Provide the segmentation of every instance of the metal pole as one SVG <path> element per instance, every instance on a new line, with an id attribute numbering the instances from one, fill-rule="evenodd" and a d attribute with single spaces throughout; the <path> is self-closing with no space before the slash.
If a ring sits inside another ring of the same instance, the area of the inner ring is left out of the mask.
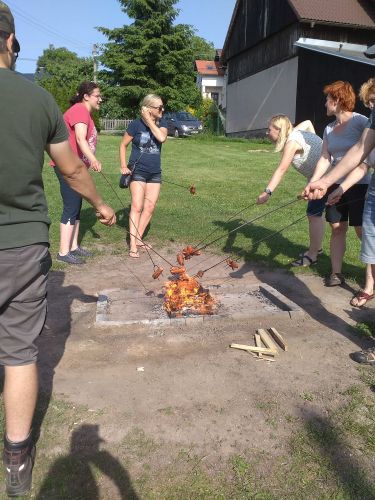
<path id="1" fill-rule="evenodd" d="M 93 80 L 96 84 L 97 82 L 98 64 L 96 58 L 98 54 L 97 48 L 97 44 L 93 44 L 92 54 L 93 60 Z"/>

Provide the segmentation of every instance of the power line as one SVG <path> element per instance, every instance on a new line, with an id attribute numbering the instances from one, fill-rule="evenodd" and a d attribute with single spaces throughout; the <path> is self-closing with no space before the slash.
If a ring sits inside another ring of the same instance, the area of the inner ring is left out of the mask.
<path id="1" fill-rule="evenodd" d="M 14 13 L 31 26 L 38 30 L 53 36 L 61 39 L 73 46 L 77 48 L 84 49 L 88 50 L 92 46 L 89 44 L 67 36 L 59 32 L 45 24 L 41 23 L 40 21 L 33 17 L 27 12 L 23 10 L 16 6 L 12 5 L 12 2 L 7 1 L 8 3 Z"/>

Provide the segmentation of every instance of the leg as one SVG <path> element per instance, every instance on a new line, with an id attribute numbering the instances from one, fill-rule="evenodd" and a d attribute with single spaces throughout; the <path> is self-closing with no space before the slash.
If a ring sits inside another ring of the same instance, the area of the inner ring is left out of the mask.
<path id="1" fill-rule="evenodd" d="M 368 297 L 373 296 L 374 292 L 374 279 L 372 269 L 372 264 L 366 264 L 365 280 L 365 284 L 362 290 L 361 290 L 354 296 L 350 302 L 351 305 L 355 307 L 361 307 L 365 305 L 369 299 Z M 359 239 L 362 239 L 362 226 L 354 226 L 355 231 Z"/>
<path id="2" fill-rule="evenodd" d="M 82 197 L 72 189 L 70 187 L 60 173 L 57 166 L 55 168 L 55 172 L 58 178 L 60 185 L 60 191 L 63 202 L 63 211 L 60 222 L 60 243 L 59 256 L 67 256 L 73 248 L 74 249 L 78 246 L 79 216 L 82 204 Z"/>
<path id="3" fill-rule="evenodd" d="M 161 185 L 160 183 L 147 183 L 146 188 L 143 211 L 140 218 L 139 227 L 139 234 L 143 237 L 144 232 L 150 221 L 154 212 L 157 201 L 159 197 Z"/>
<path id="4" fill-rule="evenodd" d="M 80 224 L 80 220 L 76 220 L 74 225 L 74 229 L 71 243 L 70 250 L 71 251 L 73 251 L 77 249 L 78 245 L 78 241 Z"/>
<path id="5" fill-rule="evenodd" d="M 39 244 L 7 251 L 3 254 L 0 250 L 0 273 L 3 277 L 0 287 L 0 360 L 5 368 L 4 399 L 5 411 L 4 462 L 8 496 L 21 496 L 30 489 L 34 454 L 34 447 L 31 437 L 31 425 L 37 399 L 38 383 L 36 363 L 38 352 L 35 342 L 43 327 L 46 315 L 46 285 L 51 259 L 46 245 Z M 10 271 L 14 282 L 9 282 L 6 269 Z M 5 255 L 6 270 L 3 268 L 2 255 Z"/>
<path id="6" fill-rule="evenodd" d="M 334 274 L 341 273 L 342 267 L 343 258 L 345 253 L 346 247 L 346 235 L 348 227 L 348 222 L 338 222 L 336 223 L 331 223 L 331 227 L 332 231 L 330 243 L 331 260 L 332 272 Z"/>
<path id="7" fill-rule="evenodd" d="M 137 243 L 141 238 L 141 234 L 139 230 L 139 226 L 140 222 L 141 214 L 144 208 L 144 203 L 146 188 L 146 183 L 144 182 L 133 180 L 130 185 L 130 189 L 132 197 L 131 208 L 129 216 L 130 247 L 130 256 L 138 256 Z"/>
<path id="8" fill-rule="evenodd" d="M 30 432 L 32 419 L 34 414 L 38 389 L 38 379 L 36 363 L 20 366 L 5 366 L 4 400 L 6 425 L 6 435 L 9 440 L 13 442 L 18 442 L 23 441 L 28 437 Z"/>
<path id="9" fill-rule="evenodd" d="M 312 216 L 308 216 L 309 223 L 309 227 L 310 245 L 307 254 L 314 262 L 317 258 L 319 250 L 322 248 L 323 236 L 324 238 L 325 222 L 323 216 Z"/>

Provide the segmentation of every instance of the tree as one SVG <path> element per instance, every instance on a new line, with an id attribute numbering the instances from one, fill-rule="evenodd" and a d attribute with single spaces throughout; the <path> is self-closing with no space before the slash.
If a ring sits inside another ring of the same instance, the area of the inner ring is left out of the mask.
<path id="1" fill-rule="evenodd" d="M 146 93 L 155 93 L 161 95 L 170 110 L 185 109 L 188 105 L 195 106 L 199 105 L 201 98 L 195 82 L 193 40 L 195 35 L 192 27 L 184 24 L 172 25 L 178 14 L 174 6 L 178 0 L 119 0 L 122 11 L 135 21 L 120 28 L 110 29 L 102 27 L 97 28 L 110 40 L 104 45 L 101 61 L 105 68 L 101 73 L 101 77 L 112 89 L 112 97 L 124 110 L 127 116 L 132 117 L 137 114 L 140 100 Z"/>
<path id="2" fill-rule="evenodd" d="M 212 42 L 207 42 L 204 38 L 194 35 L 192 39 L 192 47 L 194 60 L 214 60 L 215 56 L 215 48 Z"/>
<path id="3" fill-rule="evenodd" d="M 75 53 L 63 47 L 55 48 L 52 44 L 49 48 L 44 50 L 42 56 L 38 57 L 37 66 L 36 81 L 53 95 L 63 112 L 69 107 L 69 100 L 71 96 L 75 94 L 76 90 L 80 83 L 86 80 L 92 80 L 93 76 L 93 62 L 92 58 L 81 58 Z"/>

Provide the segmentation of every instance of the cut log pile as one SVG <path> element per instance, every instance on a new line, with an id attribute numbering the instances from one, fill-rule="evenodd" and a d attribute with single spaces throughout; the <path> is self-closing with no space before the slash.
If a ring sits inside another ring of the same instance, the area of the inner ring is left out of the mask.
<path id="1" fill-rule="evenodd" d="M 267 332 L 265 329 L 257 329 L 254 338 L 255 345 L 240 344 L 232 343 L 229 347 L 237 349 L 244 350 L 251 354 L 258 359 L 260 359 L 271 362 L 275 361 L 275 357 L 279 355 L 279 348 L 283 351 L 288 351 L 287 344 L 280 333 L 273 327 L 270 327 Z"/>

